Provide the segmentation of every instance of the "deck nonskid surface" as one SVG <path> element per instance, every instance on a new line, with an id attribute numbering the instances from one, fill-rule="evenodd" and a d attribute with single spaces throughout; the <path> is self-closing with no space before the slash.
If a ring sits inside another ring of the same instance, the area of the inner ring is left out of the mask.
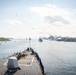
<path id="1" fill-rule="evenodd" d="M 38 62 L 35 56 L 30 54 L 32 53 L 30 52 L 28 52 L 28 55 L 24 57 L 23 57 L 18 61 L 19 65 L 19 68 L 20 66 L 21 70 L 19 70 L 12 74 L 13 75 L 42 75 L 42 73 Z M 5 60 L 0 61 L 0 75 L 2 75 L 6 74 L 7 68 L 7 59 L 3 59 Z"/>

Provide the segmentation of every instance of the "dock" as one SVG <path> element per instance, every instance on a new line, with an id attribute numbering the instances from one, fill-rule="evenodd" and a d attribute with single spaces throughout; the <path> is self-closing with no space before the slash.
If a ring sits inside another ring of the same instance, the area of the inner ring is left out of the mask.
<path id="1" fill-rule="evenodd" d="M 32 54 L 32 51 L 28 51 L 28 50 L 26 50 L 20 54 L 25 54 L 25 56 L 22 56 L 18 59 L 18 64 L 20 68 L 20 70 L 17 70 L 12 72 L 9 72 L 7 68 L 8 58 L 6 58 L 0 61 L 0 75 L 44 75 L 44 73 L 43 73 L 44 71 L 43 71 L 44 70 L 43 67 L 41 65 L 43 65 L 41 64 L 41 60 L 39 61 L 39 58 L 38 55 L 36 55 L 36 53 L 35 54 Z M 17 56 L 17 54 L 15 56 Z M 14 55 L 13 55 L 14 56 Z M 43 70 L 42 70 L 43 69 Z"/>

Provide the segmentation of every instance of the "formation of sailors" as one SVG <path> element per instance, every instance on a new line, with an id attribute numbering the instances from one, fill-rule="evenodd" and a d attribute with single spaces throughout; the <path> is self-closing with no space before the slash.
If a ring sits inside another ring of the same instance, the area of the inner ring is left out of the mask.
<path id="1" fill-rule="evenodd" d="M 22 56 L 23 57 L 25 58 L 26 54 L 23 52 L 18 52 L 20 53 L 17 52 L 16 54 L 15 52 L 13 56 L 16 56 L 17 60 L 20 60 Z"/>
<path id="2" fill-rule="evenodd" d="M 11 56 L 14 56 L 18 59 L 16 60 L 20 60 L 22 55 L 21 52 L 16 52 L 18 53 L 15 53 Z"/>

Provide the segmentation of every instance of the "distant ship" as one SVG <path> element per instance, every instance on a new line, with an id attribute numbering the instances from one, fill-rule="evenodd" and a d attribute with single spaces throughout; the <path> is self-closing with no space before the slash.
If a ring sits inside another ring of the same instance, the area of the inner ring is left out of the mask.
<path id="1" fill-rule="evenodd" d="M 43 42 L 42 38 L 37 39 L 40 41 L 38 42 Z"/>
<path id="2" fill-rule="evenodd" d="M 57 41 L 62 41 L 62 38 L 57 38 Z"/>

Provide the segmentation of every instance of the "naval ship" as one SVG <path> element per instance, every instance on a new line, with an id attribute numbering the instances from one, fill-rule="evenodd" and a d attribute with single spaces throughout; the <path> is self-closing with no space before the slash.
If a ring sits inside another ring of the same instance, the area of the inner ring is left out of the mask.
<path id="1" fill-rule="evenodd" d="M 38 42 L 43 42 L 42 38 L 37 39 L 40 41 Z"/>
<path id="2" fill-rule="evenodd" d="M 30 47 L 27 48 L 27 49 L 22 52 L 18 52 L 13 54 L 13 55 L 3 59 L 3 60 L 0 61 L 0 75 L 46 75 L 44 69 L 44 67 L 42 63 L 41 59 L 36 51 L 35 51 Z"/>

